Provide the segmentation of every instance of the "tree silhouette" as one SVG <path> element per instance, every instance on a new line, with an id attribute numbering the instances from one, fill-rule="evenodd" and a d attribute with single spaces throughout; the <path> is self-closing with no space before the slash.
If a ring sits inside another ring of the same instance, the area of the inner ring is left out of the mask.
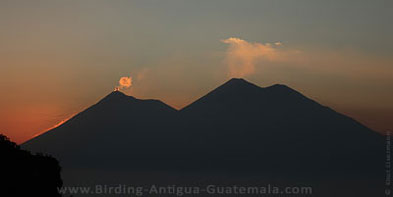
<path id="1" fill-rule="evenodd" d="M 59 193 L 57 188 L 62 187 L 62 182 L 60 174 L 61 169 L 57 160 L 49 155 L 39 154 L 31 154 L 29 151 L 21 150 L 17 144 L 9 140 L 9 138 L 4 135 L 0 134 L 0 196 L 53 196 L 61 196 Z"/>

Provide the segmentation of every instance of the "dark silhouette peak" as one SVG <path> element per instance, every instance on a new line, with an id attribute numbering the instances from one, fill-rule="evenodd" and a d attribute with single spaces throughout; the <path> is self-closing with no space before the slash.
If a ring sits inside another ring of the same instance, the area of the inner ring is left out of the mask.
<path id="1" fill-rule="evenodd" d="M 159 100 L 153 99 L 139 99 L 132 96 L 127 95 L 122 92 L 115 90 L 105 97 L 98 102 L 97 105 L 100 106 L 108 107 L 114 109 L 120 108 L 125 109 L 130 108 L 129 110 L 133 111 L 140 108 L 141 109 L 145 108 L 145 110 L 149 111 L 148 109 L 152 108 L 156 108 L 173 111 L 177 111 L 175 109 L 170 106 Z"/>
<path id="2" fill-rule="evenodd" d="M 231 79 L 220 86 L 211 92 L 212 93 L 214 92 L 219 93 L 217 92 L 228 94 L 226 93 L 230 94 L 234 93 L 239 94 L 250 91 L 255 91 L 256 89 L 260 89 L 260 87 L 241 78 L 233 78 Z"/>
<path id="3" fill-rule="evenodd" d="M 106 96 L 109 97 L 115 97 L 113 98 L 120 97 L 131 97 L 133 96 L 128 96 L 122 92 L 120 91 L 112 91 L 111 93 Z"/>
<path id="4" fill-rule="evenodd" d="M 291 88 L 286 85 L 282 84 L 276 84 L 263 88 L 266 90 L 278 91 L 283 92 L 297 92 L 297 91 Z"/>
<path id="5" fill-rule="evenodd" d="M 286 85 L 282 84 L 276 84 L 266 87 L 260 87 L 242 78 L 232 78 L 221 86 L 219 87 L 227 87 L 231 89 L 237 89 L 235 90 L 242 89 L 256 89 L 254 88 L 269 90 L 285 92 L 295 92 L 297 91 L 291 88 Z"/>
<path id="6" fill-rule="evenodd" d="M 207 107 L 207 108 L 220 106 L 230 103 L 242 102 L 243 98 L 252 97 L 257 98 L 259 93 L 263 88 L 257 86 L 241 78 L 233 78 L 228 81 L 222 85 L 213 90 L 206 95 L 197 100 L 184 108 L 180 111 L 187 111 L 193 108 L 205 108 L 203 106 Z"/>
<path id="7" fill-rule="evenodd" d="M 241 78 L 232 78 L 227 82 L 236 83 L 242 83 L 246 82 L 247 84 L 247 81 L 245 79 Z"/>
<path id="8" fill-rule="evenodd" d="M 102 99 L 99 103 L 106 102 L 117 102 L 125 100 L 130 100 L 128 101 L 134 100 L 138 100 L 134 97 L 132 96 L 129 96 L 120 91 L 114 91 L 112 92 Z"/>
<path id="9" fill-rule="evenodd" d="M 285 85 L 281 84 L 276 84 L 262 89 L 264 90 L 264 91 L 274 95 L 282 97 L 295 96 L 290 98 L 292 99 L 296 98 L 309 99 L 306 97 L 302 94 L 296 90 L 289 87 Z"/>
<path id="10" fill-rule="evenodd" d="M 275 84 L 266 88 L 278 88 L 287 89 L 291 89 L 291 88 L 283 84 Z"/>
<path id="11" fill-rule="evenodd" d="M 115 90 L 102 99 L 99 103 L 116 103 L 120 104 L 129 103 L 140 104 L 159 105 L 163 105 L 167 106 L 168 105 L 157 99 L 139 99 L 132 96 L 127 95 L 120 91 Z M 173 108 L 169 106 L 168 106 L 168 107 Z"/>
<path id="12" fill-rule="evenodd" d="M 238 87 L 251 86 L 255 86 L 255 85 L 249 82 L 242 78 L 233 78 L 231 79 L 222 85 L 223 87 L 227 86 Z"/>
<path id="13" fill-rule="evenodd" d="M 260 87 L 241 78 L 232 78 L 224 84 L 213 90 L 206 95 L 182 109 L 181 111 L 187 111 L 191 109 L 191 108 L 196 109 L 210 109 L 215 108 L 221 106 L 220 108 L 225 109 L 232 109 L 236 106 L 245 109 L 244 105 L 249 105 L 249 108 L 252 108 L 256 106 L 267 105 L 270 103 L 274 103 L 281 102 L 282 104 L 305 103 L 316 103 L 309 99 L 297 91 L 285 85 L 281 84 L 276 84 L 271 86 L 265 87 Z M 281 108 L 284 105 L 280 105 Z"/>
<path id="14" fill-rule="evenodd" d="M 261 87 L 254 84 L 244 79 L 240 78 L 233 78 L 228 81 L 222 85 L 212 91 L 207 95 L 205 96 L 217 95 L 217 94 L 221 95 L 231 97 L 234 95 L 243 96 L 251 94 L 256 94 L 254 93 L 258 92 L 258 94 L 262 92 L 266 94 L 276 93 L 287 94 L 293 94 L 295 93 L 300 94 L 295 90 L 283 84 L 276 84 L 271 86 L 265 87 Z M 228 99 L 230 98 L 225 98 Z"/>
<path id="15" fill-rule="evenodd" d="M 250 89 L 254 90 L 257 89 L 264 89 L 268 90 L 268 89 L 272 90 L 283 91 L 292 92 L 296 92 L 296 91 L 286 85 L 282 84 L 276 84 L 266 87 L 260 87 L 242 78 L 233 78 L 231 79 L 219 87 L 220 88 L 221 88 L 225 87 L 226 89 L 237 90 L 241 89 L 245 90 Z"/>
<path id="16" fill-rule="evenodd" d="M 115 90 L 110 93 L 111 94 L 117 95 L 115 94 L 120 95 L 126 95 L 124 93 L 118 90 Z"/>

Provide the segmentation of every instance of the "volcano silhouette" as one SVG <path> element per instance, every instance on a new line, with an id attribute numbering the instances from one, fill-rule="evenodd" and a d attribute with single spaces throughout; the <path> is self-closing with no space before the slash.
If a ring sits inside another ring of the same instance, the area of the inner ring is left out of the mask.
<path id="1" fill-rule="evenodd" d="M 157 100 L 143 100 L 128 96 L 118 91 L 114 91 L 94 105 L 75 116 L 60 126 L 24 143 L 22 147 L 29 150 L 49 153 L 58 158 L 63 168 L 131 169 L 185 171 L 213 171 L 241 172 L 246 171 L 262 173 L 266 176 L 277 176 L 306 177 L 310 179 L 327 176 L 335 180 L 345 176 L 350 177 L 367 177 L 372 176 L 378 179 L 384 176 L 384 137 L 362 125 L 356 121 L 308 98 L 296 91 L 284 85 L 275 85 L 264 88 L 259 87 L 242 79 L 232 79 L 181 110 L 176 110 L 162 102 Z"/>
<path id="2" fill-rule="evenodd" d="M 176 131 L 173 127 L 177 111 L 171 107 L 158 100 L 142 100 L 126 95 L 119 91 L 113 91 L 96 104 L 75 116 L 60 126 L 49 131 L 21 145 L 29 150 L 38 151 L 49 153 L 57 157 L 63 162 L 65 166 L 71 165 L 93 167 L 96 165 L 115 165 L 123 163 L 125 165 L 129 162 L 136 162 L 128 158 L 134 158 L 143 159 L 164 157 L 158 150 L 163 150 L 170 147 L 172 144 L 165 146 L 161 144 L 167 136 Z"/>
<path id="3" fill-rule="evenodd" d="M 195 155 L 201 154 L 193 158 L 204 158 L 210 160 L 217 160 L 220 166 L 226 166 L 221 161 L 239 166 L 244 161 L 252 162 L 246 167 L 256 166 L 287 173 L 296 171 L 301 173 L 319 171 L 331 173 L 333 171 L 348 172 L 353 170 L 365 172 L 371 169 L 379 169 L 383 162 L 383 137 L 352 119 L 318 103 L 304 96 L 298 92 L 284 85 L 275 85 L 265 88 L 261 88 L 242 79 L 231 79 L 231 80 L 191 104 L 180 111 L 188 136 L 188 143 Z"/>

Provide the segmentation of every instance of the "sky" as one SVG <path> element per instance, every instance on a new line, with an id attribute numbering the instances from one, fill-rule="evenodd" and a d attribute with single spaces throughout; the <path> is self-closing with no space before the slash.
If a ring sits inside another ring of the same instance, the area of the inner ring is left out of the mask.
<path id="1" fill-rule="evenodd" d="M 393 1 L 389 0 L 296 0 L 141 0 L 137 1 L 127 0 L 85 0 L 81 1 L 73 0 L 0 0 L 0 131 L 19 144 L 63 121 L 90 106 L 117 88 L 129 95 L 139 98 L 150 98 L 159 99 L 175 108 L 180 109 L 233 77 L 243 78 L 262 87 L 266 87 L 275 84 L 285 84 L 322 104 L 330 107 L 339 112 L 350 116 L 373 129 L 383 133 L 392 129 L 393 99 L 393 11 Z"/>

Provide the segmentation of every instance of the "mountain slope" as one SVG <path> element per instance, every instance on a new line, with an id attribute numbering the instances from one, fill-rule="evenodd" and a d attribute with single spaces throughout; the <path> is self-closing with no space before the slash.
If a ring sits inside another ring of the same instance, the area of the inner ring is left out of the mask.
<path id="1" fill-rule="evenodd" d="M 242 79 L 232 79 L 191 104 L 180 111 L 184 128 L 189 132 L 187 143 L 194 154 L 201 154 L 195 158 L 209 158 L 210 161 L 217 160 L 217 165 L 223 165 L 220 160 L 238 167 L 240 162 L 235 161 L 253 161 L 247 166 L 275 169 L 284 173 L 288 171 L 308 172 L 323 171 L 329 172 L 334 171 L 356 172 L 376 169 L 383 164 L 383 137 L 352 119 L 336 112 L 309 99 L 298 92 L 284 85 L 275 85 L 265 88 L 261 88 Z"/>
<path id="2" fill-rule="evenodd" d="M 232 185 L 236 183 L 247 185 L 264 185 L 275 183 L 285 186 L 297 184 L 313 186 L 316 196 L 375 196 L 383 193 L 384 166 L 386 158 L 384 137 L 353 120 L 304 96 L 300 93 L 284 85 L 278 85 L 262 88 L 241 79 L 232 79 L 183 109 L 178 111 L 157 100 L 142 100 L 127 96 L 120 92 L 113 92 L 97 103 L 60 126 L 23 144 L 23 148 L 34 151 L 47 152 L 58 158 L 62 167 L 65 183 L 72 185 L 87 185 L 91 187 L 95 185 L 105 183 L 136 185 L 146 184 L 179 185 L 213 184 Z"/>
<path id="3" fill-rule="evenodd" d="M 351 119 L 304 96 L 300 93 L 284 85 L 278 85 L 262 88 L 241 79 L 232 79 L 183 109 L 178 111 L 158 100 L 140 100 L 117 91 L 113 92 L 91 107 L 72 118 L 63 125 L 25 143 L 23 147 L 30 150 L 48 152 L 59 158 L 64 165 L 109 166 L 122 164 L 129 167 L 140 166 L 157 168 L 165 166 L 188 168 L 240 169 L 261 170 L 269 169 L 274 173 L 278 172 L 285 173 L 291 172 L 308 173 L 323 171 L 330 173 L 348 172 L 355 173 L 360 171 L 373 173 L 383 161 L 383 137 Z"/>
<path id="4" fill-rule="evenodd" d="M 139 158 L 156 156 L 160 158 L 160 151 L 166 151 L 172 147 L 164 146 L 165 138 L 176 129 L 171 129 L 177 111 L 171 107 L 157 100 L 142 100 L 127 96 L 118 91 L 114 91 L 94 105 L 69 120 L 60 126 L 45 133 L 23 144 L 23 148 L 34 151 L 39 151 L 46 152 L 58 157 L 65 165 L 79 165 L 83 163 L 90 167 L 96 165 L 107 165 L 105 162 L 111 159 L 113 164 L 122 163 L 126 164 L 132 162 L 131 158 Z"/>

